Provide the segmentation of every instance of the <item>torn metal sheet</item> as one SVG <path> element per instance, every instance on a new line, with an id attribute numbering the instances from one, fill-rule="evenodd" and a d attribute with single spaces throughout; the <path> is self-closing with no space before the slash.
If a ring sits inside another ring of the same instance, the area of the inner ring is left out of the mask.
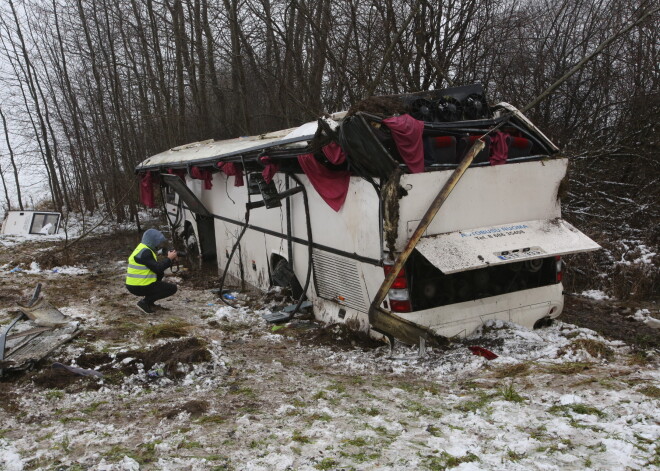
<path id="1" fill-rule="evenodd" d="M 30 306 L 18 306 L 18 310 L 23 313 L 38 326 L 53 327 L 60 326 L 68 323 L 72 320 L 63 314 L 56 308 L 51 305 L 48 301 L 43 298 L 40 298 Z"/>
<path id="2" fill-rule="evenodd" d="M 292 319 L 292 313 L 294 312 L 296 305 L 292 304 L 283 308 L 281 311 L 271 312 L 262 315 L 263 319 L 271 323 L 276 323 L 280 322 L 289 321 Z M 299 311 L 312 307 L 312 303 L 308 301 L 304 301 L 299 307 Z"/>
<path id="3" fill-rule="evenodd" d="M 0 336 L 0 376 L 3 369 L 16 370 L 23 370 L 28 368 L 38 361 L 44 358 L 57 348 L 72 339 L 78 332 L 78 322 L 74 322 L 43 298 L 39 297 L 41 290 L 41 283 L 38 283 L 31 298 L 26 305 L 18 305 L 17 310 L 21 313 L 4 330 Z M 29 318 L 24 322 L 19 322 L 25 317 Z"/>
<path id="4" fill-rule="evenodd" d="M 503 264 L 567 254 L 597 250 L 600 246 L 564 220 L 556 219 L 527 221 L 453 232 L 422 238 L 416 248 L 426 259 L 445 274 Z"/>
<path id="5" fill-rule="evenodd" d="M 72 366 L 63 364 L 58 362 L 54 362 L 51 367 L 53 369 L 62 369 L 70 372 L 77 375 L 82 376 L 90 376 L 102 378 L 103 374 L 98 371 L 91 369 L 86 369 Z"/>
<path id="6" fill-rule="evenodd" d="M 78 332 L 78 322 L 71 322 L 65 325 L 57 327 L 52 327 L 47 330 L 35 329 L 34 321 L 26 321 L 20 326 L 16 328 L 17 332 L 10 337 L 8 336 L 6 342 L 3 361 L 1 367 L 8 370 L 22 370 L 26 369 L 47 356 L 56 349 L 76 336 Z"/>

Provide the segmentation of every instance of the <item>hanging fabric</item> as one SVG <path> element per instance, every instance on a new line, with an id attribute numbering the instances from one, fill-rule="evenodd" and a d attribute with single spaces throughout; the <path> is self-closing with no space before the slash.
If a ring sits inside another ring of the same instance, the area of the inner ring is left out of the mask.
<path id="1" fill-rule="evenodd" d="M 335 211 L 339 211 L 343 205 L 347 195 L 350 181 L 350 172 L 341 170 L 336 171 L 329 169 L 316 160 L 313 154 L 303 154 L 298 156 L 298 161 L 304 172 L 321 198 Z"/>
<path id="2" fill-rule="evenodd" d="M 261 156 L 260 160 L 265 166 L 264 171 L 263 169 L 262 174 L 264 180 L 268 185 L 272 181 L 274 176 L 279 170 L 280 164 L 273 161 L 270 157 L 266 156 Z"/>
<path id="3" fill-rule="evenodd" d="M 382 121 L 390 130 L 394 141 L 400 154 L 411 173 L 420 173 L 424 171 L 424 150 L 422 138 L 424 123 L 407 114 L 388 118 Z"/>
<path id="4" fill-rule="evenodd" d="M 152 172 L 148 171 L 140 174 L 140 200 L 146 207 L 151 208 L 155 208 L 155 200 L 154 195 L 153 184 L 156 182 L 156 178 L 152 174 Z"/>
<path id="5" fill-rule="evenodd" d="M 208 190 L 212 189 L 212 180 L 213 176 L 211 170 L 195 166 L 190 168 L 190 175 L 193 179 L 204 180 L 204 189 Z"/>
<path id="6" fill-rule="evenodd" d="M 238 164 L 233 163 L 229 162 L 218 162 L 217 167 L 223 171 L 227 176 L 235 176 L 235 187 L 240 187 L 244 185 L 243 172 L 242 167 Z"/>
<path id="7" fill-rule="evenodd" d="M 344 163 L 346 160 L 346 154 L 338 143 L 333 141 L 327 145 L 322 148 L 322 150 L 325 156 L 332 164 L 337 165 Z"/>
<path id="8" fill-rule="evenodd" d="M 506 163 L 508 156 L 508 146 L 507 139 L 509 135 L 499 131 L 495 131 L 491 136 L 491 142 L 490 146 L 491 150 L 489 158 L 490 163 L 492 166 L 504 164 Z"/>
<path id="9" fill-rule="evenodd" d="M 168 174 L 176 175 L 180 178 L 185 182 L 185 178 L 187 173 L 185 169 L 180 169 L 168 168 L 167 171 Z"/>

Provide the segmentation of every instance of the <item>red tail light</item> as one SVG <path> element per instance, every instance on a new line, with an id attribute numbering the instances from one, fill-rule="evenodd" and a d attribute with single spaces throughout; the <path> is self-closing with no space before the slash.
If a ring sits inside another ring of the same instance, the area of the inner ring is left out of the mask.
<path id="1" fill-rule="evenodd" d="M 394 312 L 411 312 L 412 310 L 408 289 L 405 268 L 402 268 L 397 275 L 389 290 L 388 294 L 390 305 L 390 309 Z M 393 271 L 393 264 L 385 262 L 383 266 L 384 272 L 386 277 Z"/>
<path id="2" fill-rule="evenodd" d="M 557 256 L 555 257 L 556 263 L 556 281 L 557 283 L 561 282 L 563 278 L 562 265 L 562 261 L 561 256 Z"/>
<path id="3" fill-rule="evenodd" d="M 398 312 L 403 313 L 412 311 L 412 307 L 410 301 L 408 300 L 403 301 L 399 300 L 394 300 L 390 299 L 390 306 L 392 311 L 394 312 Z"/>
<path id="4" fill-rule="evenodd" d="M 407 281 L 406 277 L 405 268 L 404 268 L 399 271 L 390 289 L 407 289 Z M 391 273 L 393 269 L 393 265 L 389 264 L 383 265 L 384 271 L 386 277 Z"/>

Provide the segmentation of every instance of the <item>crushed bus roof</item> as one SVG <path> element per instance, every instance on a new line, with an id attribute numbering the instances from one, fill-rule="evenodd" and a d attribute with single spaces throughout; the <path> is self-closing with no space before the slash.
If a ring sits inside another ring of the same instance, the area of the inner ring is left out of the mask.
<path id="1" fill-rule="evenodd" d="M 224 140 L 208 140 L 191 143 L 176 147 L 150 157 L 139 164 L 136 170 L 142 170 L 155 167 L 168 166 L 193 165 L 217 161 L 227 158 L 245 154 L 257 152 L 274 147 L 295 148 L 304 148 L 309 140 L 313 138 L 318 128 L 318 121 L 312 121 L 295 128 L 291 128 L 258 135 L 242 137 Z M 332 114 L 329 120 L 339 120 L 346 116 L 346 111 Z"/>

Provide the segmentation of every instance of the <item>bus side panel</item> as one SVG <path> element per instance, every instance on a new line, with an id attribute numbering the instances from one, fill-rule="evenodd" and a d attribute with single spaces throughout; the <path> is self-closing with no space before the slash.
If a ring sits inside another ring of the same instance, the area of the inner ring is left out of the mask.
<path id="1" fill-rule="evenodd" d="M 211 212 L 224 218 L 215 220 L 216 242 L 218 265 L 220 270 L 224 270 L 228 256 L 231 252 L 243 228 L 242 224 L 245 220 L 245 209 L 248 199 L 247 186 L 235 187 L 235 177 L 229 177 L 219 173 L 214 175 L 213 196 L 204 202 Z M 270 254 L 277 253 L 286 258 L 287 248 L 286 239 L 268 234 L 256 229 L 248 229 L 243 236 L 240 245 L 240 250 L 236 250 L 229 268 L 229 274 L 241 278 L 241 265 L 244 280 L 252 286 L 266 290 L 270 285 Z M 286 234 L 286 218 L 285 201 L 281 207 L 268 209 L 264 207 L 251 210 L 249 224 L 279 234 Z M 284 191 L 284 178 L 274 180 L 279 192 Z M 261 201 L 261 195 L 250 195 L 251 201 Z"/>
<path id="2" fill-rule="evenodd" d="M 305 175 L 298 175 L 307 191 L 313 242 L 322 246 L 314 249 L 314 266 L 317 268 L 307 293 L 310 298 L 322 297 L 334 302 L 334 312 L 337 316 L 340 309 L 349 307 L 366 314 L 370 301 L 368 287 L 369 281 L 365 275 L 365 270 L 374 266 L 354 258 L 353 254 L 372 259 L 375 263 L 381 259 L 381 241 L 380 203 L 377 193 L 369 183 L 358 177 L 351 177 L 347 196 L 341 209 L 336 212 L 320 197 Z M 305 209 L 302 193 L 291 198 L 293 236 L 304 240 L 308 239 Z M 308 246 L 294 243 L 293 248 L 294 253 L 293 268 L 299 281 L 303 286 L 307 274 L 309 258 Z M 343 254 L 333 253 L 324 247 L 343 252 Z M 323 309 L 329 309 L 332 304 Z"/>

